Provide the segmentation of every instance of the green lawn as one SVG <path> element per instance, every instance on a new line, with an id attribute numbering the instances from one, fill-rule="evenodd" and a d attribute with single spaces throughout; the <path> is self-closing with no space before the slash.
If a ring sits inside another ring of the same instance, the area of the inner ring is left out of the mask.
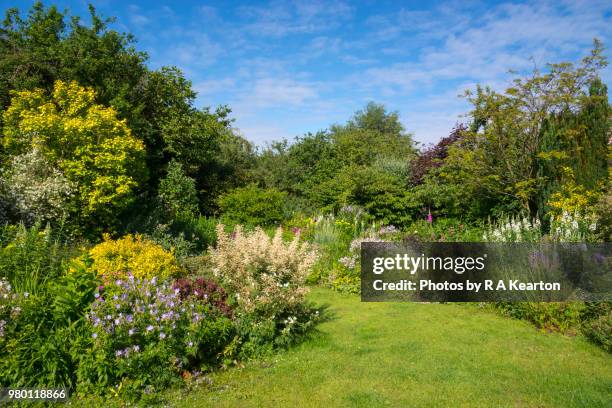
<path id="1" fill-rule="evenodd" d="M 612 406 L 612 356 L 581 338 L 541 333 L 528 323 L 501 317 L 470 305 L 398 303 L 361 303 L 358 296 L 341 294 L 317 288 L 309 295 L 315 302 L 329 305 L 334 318 L 320 326 L 320 333 L 297 347 L 264 360 L 253 361 L 241 369 L 233 368 L 210 376 L 211 385 L 173 392 L 166 396 L 173 406 L 255 407 L 280 406 L 284 407 L 297 406 L 329 407 L 488 406 L 537 407 L 581 406 L 585 407 Z"/>

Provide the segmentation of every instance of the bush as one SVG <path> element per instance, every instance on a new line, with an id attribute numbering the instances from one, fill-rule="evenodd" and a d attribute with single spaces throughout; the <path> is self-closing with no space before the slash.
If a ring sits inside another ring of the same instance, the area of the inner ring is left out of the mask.
<path id="1" fill-rule="evenodd" d="M 170 226 L 171 233 L 176 236 L 182 234 L 193 243 L 195 252 L 200 252 L 205 250 L 214 245 L 216 241 L 216 234 L 215 229 L 218 221 L 214 218 L 186 214 L 182 214 L 174 219 Z"/>
<path id="2" fill-rule="evenodd" d="M 160 181 L 159 190 L 158 194 L 167 212 L 173 217 L 179 214 L 185 214 L 194 215 L 198 213 L 198 204 L 197 193 L 195 185 L 195 180 L 185 175 L 182 166 L 179 162 L 172 160 L 168 165 L 167 176 Z"/>
<path id="3" fill-rule="evenodd" d="M 127 278 L 128 273 L 132 273 L 136 277 L 141 279 L 145 278 L 150 279 L 154 277 L 165 278 L 179 274 L 180 270 L 172 251 L 166 251 L 160 246 L 138 235 L 133 236 L 129 234 L 118 240 L 112 240 L 106 234 L 103 242 L 91 249 L 89 253 L 93 261 L 93 269 L 107 282 Z"/>
<path id="4" fill-rule="evenodd" d="M 47 218 L 66 211 L 70 216 L 69 224 L 80 232 L 91 233 L 104 227 L 111 228 L 116 225 L 117 214 L 133 202 L 139 185 L 146 179 L 145 146 L 141 140 L 133 136 L 124 119 L 120 120 L 115 109 L 96 104 L 96 93 L 93 89 L 80 87 L 76 81 L 68 82 L 57 80 L 50 95 L 40 89 L 17 91 L 12 96 L 11 103 L 3 113 L 3 146 L 6 153 L 12 157 L 26 155 L 13 164 L 18 173 L 31 162 L 36 163 L 38 154 L 46 159 L 46 163 L 39 163 L 27 171 L 34 176 L 32 182 L 42 190 L 32 191 L 19 179 L 24 177 L 16 173 L 16 192 L 26 201 L 22 209 Z M 64 203 L 67 192 L 71 192 L 67 212 Z M 49 197 L 39 197 L 43 193 L 48 193 Z M 32 152 L 35 147 L 41 151 Z"/>
<path id="5" fill-rule="evenodd" d="M 518 302 L 514 303 L 504 302 L 500 302 L 495 305 L 502 313 L 508 316 L 529 321 L 541 329 L 545 330 L 565 332 L 579 328 L 581 320 L 581 313 L 584 308 L 584 304 L 579 302 Z"/>
<path id="6" fill-rule="evenodd" d="M 605 350 L 612 353 L 612 311 L 608 311 L 608 313 L 597 318 L 584 323 L 582 327 L 582 331 L 584 335 L 595 343 L 600 345 Z"/>
<path id="7" fill-rule="evenodd" d="M 305 282 L 317 258 L 316 252 L 310 249 L 308 245 L 300 242 L 297 236 L 289 243 L 283 242 L 281 228 L 271 239 L 261 228 L 256 228 L 253 232 L 245 233 L 241 226 L 236 226 L 231 236 L 225 232 L 223 225 L 217 225 L 217 246 L 211 252 L 211 258 L 214 274 L 230 292 L 236 305 L 237 327 L 244 342 L 243 349 L 252 351 L 267 343 L 284 344 L 291 342 L 304 333 L 305 328 L 316 320 L 317 312 L 304 304 L 306 290 Z"/>
<path id="8" fill-rule="evenodd" d="M 203 370 L 217 365 L 226 346 L 233 337 L 232 321 L 214 309 L 209 302 L 201 302 L 197 296 L 180 296 L 180 289 L 175 290 L 169 283 L 158 283 L 156 278 L 139 280 L 130 274 L 124 279 L 109 285 L 97 294 L 88 319 L 92 335 L 91 348 L 86 351 L 78 372 L 80 394 L 101 394 L 112 386 L 125 399 L 138 399 L 143 392 L 153 392 L 180 381 L 180 374 L 193 370 Z"/>
<path id="9" fill-rule="evenodd" d="M 12 203 L 16 211 L 21 219 L 31 224 L 37 221 L 44 223 L 58 223 L 67 220 L 71 199 L 76 189 L 74 183 L 69 182 L 57 168 L 53 168 L 40 149 L 34 148 L 33 150 L 12 158 L 4 173 L 8 200 Z"/>
<path id="10" fill-rule="evenodd" d="M 334 264 L 332 267 L 328 277 L 329 283 L 334 290 L 346 293 L 360 293 L 361 289 L 361 279 L 359 274 L 359 270 L 346 265 L 343 262 L 345 258 L 341 258 L 339 263 Z"/>
<path id="11" fill-rule="evenodd" d="M 244 224 L 253 226 L 264 225 L 272 225 L 280 223 L 284 217 L 284 213 L 283 209 L 286 201 L 286 193 L 277 190 L 273 188 L 265 189 L 260 188 L 253 184 L 246 187 L 238 188 L 231 191 L 223 195 L 219 199 L 219 206 L 224 221 L 233 224 Z"/>
<path id="12" fill-rule="evenodd" d="M 211 252 L 211 260 L 214 266 L 214 273 L 231 293 L 236 294 L 239 311 L 245 313 L 257 313 L 266 318 L 272 317 L 286 308 L 290 308 L 303 302 L 307 289 L 304 285 L 306 279 L 317 257 L 316 252 L 310 249 L 307 244 L 300 243 L 297 237 L 290 243 L 283 242 L 280 227 L 272 239 L 264 231 L 258 228 L 249 233 L 243 232 L 242 226 L 236 226 L 230 237 L 224 230 L 224 226 L 220 224 L 217 227 L 217 246 Z"/>
<path id="13" fill-rule="evenodd" d="M 185 278 L 176 280 L 173 286 L 174 290 L 178 290 L 179 297 L 183 300 L 191 298 L 196 299 L 201 302 L 229 317 L 232 317 L 232 311 L 227 302 L 227 295 L 224 289 L 220 287 L 217 283 L 211 280 L 202 278 L 190 279 Z"/>
<path id="14" fill-rule="evenodd" d="M 406 228 L 409 239 L 414 239 L 425 242 L 481 242 L 483 239 L 483 231 L 479 226 L 470 224 L 454 218 L 434 218 L 432 224 L 423 219 L 415 222 Z"/>

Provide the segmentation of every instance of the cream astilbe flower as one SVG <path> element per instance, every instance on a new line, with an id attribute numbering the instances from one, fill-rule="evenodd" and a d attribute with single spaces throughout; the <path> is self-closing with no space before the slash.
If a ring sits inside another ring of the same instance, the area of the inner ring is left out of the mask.
<path id="1" fill-rule="evenodd" d="M 280 227 L 271 239 L 262 229 L 257 228 L 252 232 L 245 233 L 241 226 L 237 226 L 231 235 L 226 232 L 221 224 L 216 227 L 217 237 L 217 246 L 211 252 L 214 274 L 225 284 L 226 288 L 237 295 L 238 305 L 246 313 L 257 311 L 267 315 L 273 315 L 278 312 L 303 302 L 306 292 L 305 281 L 317 258 L 317 254 L 308 244 L 300 243 L 297 236 L 290 244 L 283 241 Z"/>

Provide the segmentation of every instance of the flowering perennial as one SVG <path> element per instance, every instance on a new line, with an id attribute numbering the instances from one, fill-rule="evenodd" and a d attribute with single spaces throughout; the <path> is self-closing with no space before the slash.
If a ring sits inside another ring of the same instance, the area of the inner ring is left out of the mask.
<path id="1" fill-rule="evenodd" d="M 258 311 L 265 315 L 273 316 L 280 311 L 289 309 L 302 303 L 307 290 L 304 284 L 317 258 L 317 253 L 304 243 L 300 243 L 298 235 L 289 243 L 283 242 L 281 228 L 277 230 L 272 239 L 261 229 L 245 234 L 241 226 L 237 226 L 232 235 L 225 233 L 223 225 L 217 225 L 217 247 L 211 251 L 211 259 L 214 266 L 213 271 L 231 293 L 235 293 L 240 311 L 248 313 Z"/>

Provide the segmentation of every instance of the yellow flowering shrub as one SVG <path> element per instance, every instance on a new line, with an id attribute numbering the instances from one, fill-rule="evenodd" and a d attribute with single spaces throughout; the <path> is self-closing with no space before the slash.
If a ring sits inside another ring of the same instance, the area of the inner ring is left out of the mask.
<path id="1" fill-rule="evenodd" d="M 133 201 L 136 188 L 147 177 L 144 161 L 145 148 L 142 141 L 132 135 L 125 120 L 120 120 L 114 108 L 95 104 L 95 90 L 82 87 L 76 82 L 56 81 L 51 95 L 40 89 L 13 92 L 10 106 L 2 113 L 4 122 L 2 143 L 5 150 L 10 156 L 18 156 L 36 150 L 76 188 L 70 211 L 83 221 L 95 221 L 99 225 L 111 225 L 116 218 L 117 210 L 123 208 Z"/>
<path id="2" fill-rule="evenodd" d="M 601 192 L 588 190 L 583 186 L 576 183 L 573 172 L 570 168 L 564 167 L 563 170 L 566 181 L 558 192 L 552 194 L 547 204 L 550 208 L 549 214 L 555 220 L 560 220 L 564 213 L 575 214 L 586 214 L 592 212 L 594 206 L 601 196 Z"/>
<path id="3" fill-rule="evenodd" d="M 241 226 L 237 225 L 232 235 L 225 233 L 224 226 L 220 224 L 216 227 L 217 245 L 211 252 L 211 258 L 214 273 L 231 293 L 236 294 L 238 305 L 243 312 L 250 313 L 255 312 L 262 316 L 272 318 L 281 312 L 295 307 L 301 304 L 307 291 L 305 282 L 317 258 L 316 252 L 306 243 L 301 243 L 298 235 L 289 243 L 282 241 L 282 228 L 278 229 L 273 237 L 269 237 L 260 227 L 251 232 L 244 232 Z"/>
<path id="4" fill-rule="evenodd" d="M 137 234 L 133 236 L 129 234 L 119 239 L 112 241 L 108 235 L 104 235 L 104 241 L 91 249 L 89 253 L 93 261 L 93 267 L 99 276 L 108 281 L 127 277 L 128 272 L 137 278 L 166 278 L 178 274 L 180 269 L 173 253 L 165 250 L 159 245 Z"/>

